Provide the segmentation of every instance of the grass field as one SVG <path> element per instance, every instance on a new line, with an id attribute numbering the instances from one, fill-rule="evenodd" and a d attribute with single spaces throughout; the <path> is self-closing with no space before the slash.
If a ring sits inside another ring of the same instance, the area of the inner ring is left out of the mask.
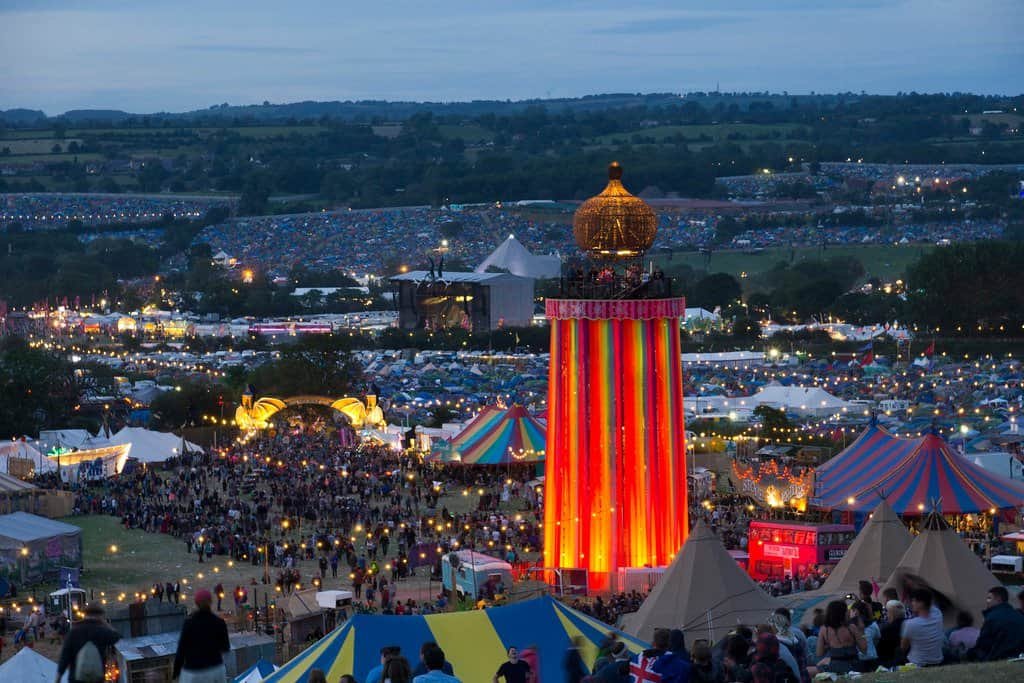
<path id="1" fill-rule="evenodd" d="M 25 165 L 37 162 L 55 163 L 69 161 L 75 161 L 82 162 L 98 160 L 102 158 L 102 155 L 95 153 L 62 153 L 60 154 L 35 154 L 4 157 L 2 158 L 5 164 L 14 166 L 19 165 Z M 0 143 L 0 147 L 4 146 Z"/>
<path id="2" fill-rule="evenodd" d="M 963 683 L 976 681 L 990 683 L 1009 683 L 1024 680 L 1024 661 L 1015 661 L 978 664 L 970 664 L 911 670 L 892 673 L 878 673 L 861 676 L 858 680 L 868 683 Z"/>
<path id="3" fill-rule="evenodd" d="M 194 581 L 198 571 L 210 576 L 223 574 L 223 581 L 236 581 L 253 573 L 250 565 L 243 568 L 227 568 L 224 558 L 215 558 L 216 562 L 198 564 L 196 555 L 187 553 L 184 541 L 167 535 L 147 533 L 139 530 L 125 530 L 117 517 L 102 515 L 92 515 L 66 518 L 61 521 L 80 527 L 83 532 L 83 558 L 84 570 L 82 584 L 85 588 L 112 593 L 144 589 L 157 581 L 179 581 L 184 578 Z M 219 572 L 212 572 L 215 566 Z"/>
<path id="4" fill-rule="evenodd" d="M 822 251 L 815 247 L 794 249 L 794 262 L 822 258 L 827 259 L 840 256 L 853 256 L 862 262 L 866 272 L 865 278 L 876 277 L 884 280 L 900 277 L 921 254 L 933 248 L 928 245 L 858 245 L 854 246 L 830 246 Z M 737 250 L 714 251 L 709 260 L 697 252 L 676 253 L 670 257 L 666 255 L 655 257 L 658 264 L 669 276 L 682 265 L 711 273 L 722 272 L 728 273 L 744 282 L 743 272 L 750 278 L 767 271 L 780 261 L 789 262 L 791 249 L 774 247 L 755 254 Z"/>
<path id="5" fill-rule="evenodd" d="M 9 148 L 12 155 L 34 155 L 50 154 L 54 144 L 60 144 L 62 149 L 66 149 L 71 142 L 75 142 L 80 145 L 83 141 L 81 139 L 71 138 L 57 141 L 52 138 L 18 138 L 20 139 L 0 140 L 0 148 Z"/>

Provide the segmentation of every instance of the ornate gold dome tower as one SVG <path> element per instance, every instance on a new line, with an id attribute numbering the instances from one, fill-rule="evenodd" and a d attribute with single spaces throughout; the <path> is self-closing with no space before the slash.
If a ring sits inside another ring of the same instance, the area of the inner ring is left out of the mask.
<path id="1" fill-rule="evenodd" d="M 606 187 L 600 194 L 585 201 L 574 214 L 573 226 L 575 239 L 582 250 L 597 260 L 612 260 L 633 258 L 641 255 L 652 246 L 657 230 L 657 219 L 653 210 L 641 199 L 631 194 L 621 183 L 622 167 L 618 162 L 612 162 L 608 167 L 609 181 Z"/>

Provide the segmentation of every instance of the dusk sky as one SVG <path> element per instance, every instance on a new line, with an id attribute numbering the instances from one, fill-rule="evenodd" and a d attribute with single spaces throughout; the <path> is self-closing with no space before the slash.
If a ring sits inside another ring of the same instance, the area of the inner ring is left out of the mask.
<path id="1" fill-rule="evenodd" d="M 0 108 L 27 107 L 55 114 L 74 108 L 110 108 L 136 112 L 185 111 L 223 102 L 234 104 L 351 99 L 425 100 L 510 99 L 577 96 L 611 92 L 683 92 L 699 90 L 762 91 L 798 93 L 850 91 L 889 94 L 899 91 L 1019 94 L 1024 91 L 1024 0 L 673 0 L 631 1 L 520 0 L 514 3 L 461 0 L 382 0 L 378 2 L 268 0 L 0 0 Z"/>

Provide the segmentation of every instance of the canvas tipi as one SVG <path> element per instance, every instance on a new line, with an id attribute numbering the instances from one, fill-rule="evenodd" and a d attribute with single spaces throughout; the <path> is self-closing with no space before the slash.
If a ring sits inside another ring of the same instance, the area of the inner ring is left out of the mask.
<path id="1" fill-rule="evenodd" d="M 637 612 L 626 617 L 623 630 L 643 640 L 650 640 L 656 628 L 678 628 L 686 634 L 688 640 L 707 638 L 714 642 L 725 636 L 737 625 L 761 623 L 781 602 L 765 593 L 729 554 L 721 542 L 703 522 L 698 522 L 679 553 Z"/>
<path id="2" fill-rule="evenodd" d="M 922 586 L 930 588 L 939 594 L 939 603 L 947 623 L 955 621 L 956 612 L 961 609 L 974 615 L 976 625 L 983 621 L 982 611 L 986 608 L 985 597 L 988 589 L 1001 583 L 950 527 L 939 513 L 932 511 L 925 520 L 921 534 L 914 540 L 901 559 L 886 585 L 895 588 L 903 594 L 910 588 Z"/>
<path id="3" fill-rule="evenodd" d="M 913 538 L 891 506 L 884 499 L 873 512 L 870 519 L 857 536 L 844 556 L 828 577 L 819 592 L 834 595 L 841 595 L 849 593 L 857 593 L 859 580 L 866 580 L 884 583 L 892 574 L 912 542 Z"/>

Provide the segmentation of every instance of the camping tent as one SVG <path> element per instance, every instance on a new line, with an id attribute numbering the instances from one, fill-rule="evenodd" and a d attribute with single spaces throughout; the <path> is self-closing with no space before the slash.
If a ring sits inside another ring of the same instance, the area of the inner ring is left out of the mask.
<path id="1" fill-rule="evenodd" d="M 883 500 L 876 508 L 868 522 L 856 537 L 846 553 L 830 574 L 819 592 L 831 595 L 843 595 L 857 592 L 859 580 L 883 582 L 889 578 L 913 540 L 903 523 L 889 504 Z"/>
<path id="2" fill-rule="evenodd" d="M 965 610 L 973 615 L 977 625 L 983 621 L 982 611 L 986 608 L 985 597 L 988 589 L 1001 583 L 937 512 L 930 512 L 923 524 L 923 529 L 904 554 L 886 585 L 903 592 L 906 586 L 925 585 L 940 594 L 949 604 L 943 605 L 944 600 L 940 600 L 947 624 L 954 623 L 957 610 Z"/>
<path id="3" fill-rule="evenodd" d="M 1016 508 L 1024 504 L 1024 483 L 1001 477 L 956 454 L 941 437 L 933 433 L 913 439 L 895 437 L 873 423 L 848 448 L 815 470 L 815 494 L 811 502 L 812 506 L 824 509 L 866 512 L 876 504 L 879 496 L 883 496 L 898 514 L 920 515 L 930 501 L 942 499 L 945 514 L 966 514 Z"/>
<path id="4" fill-rule="evenodd" d="M 476 267 L 475 272 L 480 273 L 486 273 L 491 268 L 506 271 L 514 275 L 536 279 L 547 278 L 558 278 L 561 273 L 561 260 L 557 255 L 538 256 L 534 255 L 511 234 L 487 258 Z"/>
<path id="5" fill-rule="evenodd" d="M 485 407 L 448 445 L 449 458 L 466 464 L 487 465 L 503 465 L 515 463 L 535 463 L 545 458 L 546 428 L 522 406 L 515 405 L 507 409 L 491 406 Z"/>
<path id="6" fill-rule="evenodd" d="M 57 663 L 40 654 L 30 647 L 25 647 L 20 650 L 0 666 L 0 681 L 7 681 L 21 683 L 51 683 L 55 680 L 58 667 Z"/>
<path id="7" fill-rule="evenodd" d="M 506 657 L 507 647 L 536 645 L 539 649 L 541 681 L 558 681 L 563 679 L 562 658 L 573 636 L 582 636 L 584 643 L 582 655 L 587 665 L 595 661 L 597 650 L 607 633 L 616 629 L 572 609 L 547 596 L 505 606 L 481 610 L 414 616 L 373 615 L 357 614 L 267 678 L 268 683 L 296 683 L 304 680 L 311 668 L 319 668 L 326 672 L 328 681 L 336 681 L 344 673 L 354 674 L 357 680 L 366 680 L 366 675 L 380 660 L 379 651 L 383 646 L 398 645 L 405 656 L 414 660 L 422 644 L 429 641 L 437 642 L 453 666 L 457 677 L 464 682 L 489 681 Z M 640 652 L 647 644 L 623 633 L 618 633 L 632 653 Z"/>
<path id="8" fill-rule="evenodd" d="M 625 616 L 624 630 L 642 639 L 651 638 L 655 628 L 680 628 L 691 642 L 696 638 L 708 638 L 713 642 L 723 637 L 738 624 L 754 624 L 762 622 L 770 612 L 783 604 L 764 592 L 737 563 L 710 529 L 702 522 L 698 522 L 692 530 L 683 547 L 636 613 Z"/>
<path id="9" fill-rule="evenodd" d="M 82 535 L 79 527 L 24 512 L 16 512 L 0 516 L 0 576 L 17 577 L 19 583 L 38 581 L 49 575 L 56 575 L 61 567 L 81 567 L 82 549 Z"/>
<path id="10" fill-rule="evenodd" d="M 159 432 L 142 428 L 126 426 L 110 437 L 109 443 L 120 445 L 131 444 L 131 456 L 145 463 L 159 463 L 181 455 L 183 445 L 189 452 L 200 453 L 204 450 L 197 445 L 186 441 L 172 433 Z"/>
<path id="11" fill-rule="evenodd" d="M 234 683 L 259 683 L 279 668 L 265 659 L 261 658 L 251 667 L 234 678 Z"/>

